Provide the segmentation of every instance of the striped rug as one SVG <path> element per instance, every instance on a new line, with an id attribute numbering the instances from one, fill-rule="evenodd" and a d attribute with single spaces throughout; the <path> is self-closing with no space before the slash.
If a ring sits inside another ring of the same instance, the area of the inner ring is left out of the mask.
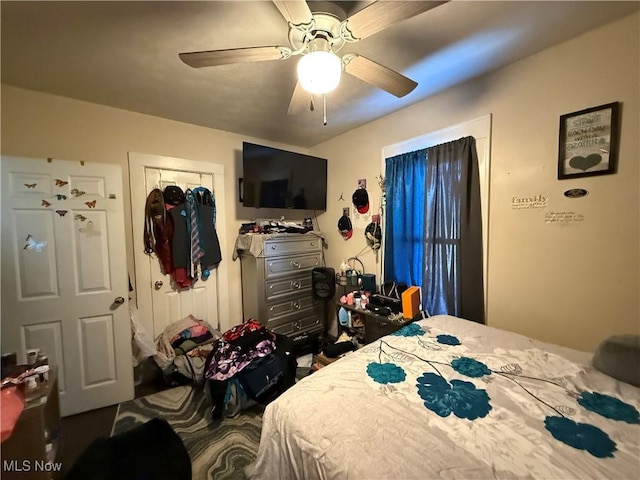
<path id="1" fill-rule="evenodd" d="M 192 480 L 227 479 L 244 479 L 243 468 L 255 460 L 260 439 L 262 416 L 262 407 L 257 407 L 243 412 L 235 417 L 212 422 L 209 415 L 210 403 L 203 392 L 190 386 L 181 386 L 120 404 L 114 422 L 112 435 L 124 432 L 155 417 L 166 419 L 174 430 L 179 435 L 191 457 L 193 473 Z"/>

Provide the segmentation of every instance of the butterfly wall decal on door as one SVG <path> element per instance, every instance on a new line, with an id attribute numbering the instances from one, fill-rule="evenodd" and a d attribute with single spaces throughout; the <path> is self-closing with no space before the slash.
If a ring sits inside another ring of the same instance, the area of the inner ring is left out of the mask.
<path id="1" fill-rule="evenodd" d="M 96 204 L 96 200 L 91 201 L 85 202 L 86 205 L 90 208 L 95 208 Z"/>
<path id="2" fill-rule="evenodd" d="M 85 227 L 83 227 L 79 228 L 79 232 L 87 236 L 88 237 L 100 235 L 100 231 L 96 229 L 93 221 L 89 220 Z"/>
<path id="3" fill-rule="evenodd" d="M 37 242 L 39 241 L 35 240 L 33 236 L 29 234 L 26 238 L 26 243 L 24 247 L 25 250 L 32 250 L 40 253 L 47 244 L 47 241 L 43 241 Z"/>
<path id="4" fill-rule="evenodd" d="M 56 179 L 55 182 L 56 186 L 60 187 L 68 184 L 68 181 L 64 181 L 60 179 Z"/>
<path id="5" fill-rule="evenodd" d="M 34 189 L 37 185 L 37 183 L 28 184 L 26 183 L 25 182 L 24 186 L 29 189 Z"/>

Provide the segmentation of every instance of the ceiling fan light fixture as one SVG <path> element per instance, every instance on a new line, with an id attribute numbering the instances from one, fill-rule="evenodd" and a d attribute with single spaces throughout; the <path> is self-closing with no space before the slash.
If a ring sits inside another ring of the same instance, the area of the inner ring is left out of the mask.
<path id="1" fill-rule="evenodd" d="M 324 94 L 333 91 L 338 85 L 340 81 L 342 69 L 342 62 L 336 55 L 331 52 L 323 51 L 315 51 L 303 56 L 299 61 L 297 67 L 298 79 L 303 89 L 313 94 Z"/>

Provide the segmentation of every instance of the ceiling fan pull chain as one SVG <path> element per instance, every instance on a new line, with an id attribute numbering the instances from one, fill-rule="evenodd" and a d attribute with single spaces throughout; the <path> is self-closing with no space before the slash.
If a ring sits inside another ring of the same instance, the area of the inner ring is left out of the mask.
<path id="1" fill-rule="evenodd" d="M 323 125 L 327 126 L 327 119 L 326 110 L 327 112 L 326 105 L 326 94 L 323 94 Z"/>

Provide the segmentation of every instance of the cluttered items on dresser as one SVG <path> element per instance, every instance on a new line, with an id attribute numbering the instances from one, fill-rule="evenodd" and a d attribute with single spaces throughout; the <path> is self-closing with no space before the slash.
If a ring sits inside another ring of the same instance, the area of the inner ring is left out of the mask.
<path id="1" fill-rule="evenodd" d="M 279 220 L 271 219 L 257 219 L 256 221 L 242 224 L 239 230 L 239 234 L 265 234 L 288 233 L 306 233 L 314 230 L 312 217 L 305 217 L 302 222 L 286 221 L 283 216 Z"/>
<path id="2" fill-rule="evenodd" d="M 206 187 L 198 187 L 184 191 L 179 186 L 171 185 L 162 190 L 155 188 L 148 194 L 145 207 L 144 239 L 145 251 L 148 255 L 155 254 L 160 261 L 162 273 L 170 275 L 176 288 L 189 288 L 199 279 L 206 280 L 222 260 L 220 245 L 216 229 L 216 207 L 214 194 Z"/>

